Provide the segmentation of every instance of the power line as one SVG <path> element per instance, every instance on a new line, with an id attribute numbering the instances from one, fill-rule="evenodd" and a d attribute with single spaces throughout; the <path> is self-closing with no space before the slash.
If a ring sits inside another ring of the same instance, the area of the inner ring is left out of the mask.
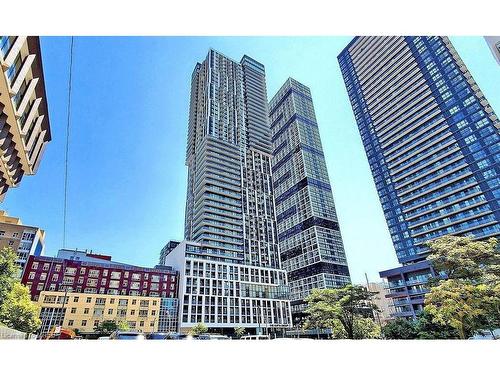
<path id="1" fill-rule="evenodd" d="M 68 181 L 68 165 L 69 147 L 70 131 L 71 109 L 71 102 L 72 80 L 73 51 L 74 41 L 74 36 L 71 37 L 70 52 L 69 74 L 68 83 L 68 94 L 67 117 L 66 137 L 65 158 L 65 165 L 64 188 L 64 196 L 63 219 L 63 233 L 62 248 L 66 248 L 66 232 L 67 210 L 67 203 Z"/>

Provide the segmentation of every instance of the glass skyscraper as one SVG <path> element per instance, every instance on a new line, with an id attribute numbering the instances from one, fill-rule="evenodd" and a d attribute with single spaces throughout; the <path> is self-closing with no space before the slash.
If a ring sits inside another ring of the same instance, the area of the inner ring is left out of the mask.
<path id="1" fill-rule="evenodd" d="M 389 283 L 389 294 L 393 299 L 396 316 L 413 317 L 422 308 L 426 279 L 434 273 L 425 260 L 428 250 L 426 241 L 445 235 L 474 236 L 477 240 L 500 235 L 500 179 L 498 162 L 500 157 L 499 129 L 500 124 L 496 115 L 463 62 L 447 37 L 386 37 L 355 37 L 338 57 L 339 63 L 398 259 L 402 267 L 380 273 Z"/>
<path id="2" fill-rule="evenodd" d="M 350 282 L 349 272 L 335 209 L 334 201 L 309 88 L 290 77 L 279 90 L 270 102 L 269 115 L 272 133 L 273 153 L 272 169 L 279 243 L 282 266 L 288 273 L 292 311 L 295 321 L 299 320 L 306 305 L 303 300 L 314 288 L 322 289 L 340 287 Z"/>
<path id="3" fill-rule="evenodd" d="M 177 268 L 180 272 L 179 295 L 181 301 L 180 318 L 180 330 L 187 330 L 201 321 L 211 329 L 229 334 L 236 325 L 250 330 L 262 332 L 265 328 L 285 328 L 291 325 L 291 318 L 286 273 L 280 266 L 275 215 L 271 163 L 272 154 L 271 131 L 269 126 L 267 96 L 264 66 L 247 55 L 237 62 L 214 50 L 209 50 L 206 60 L 196 65 L 192 76 L 187 151 L 188 181 L 185 226 L 185 241 L 165 247 L 162 256 L 164 262 Z"/>

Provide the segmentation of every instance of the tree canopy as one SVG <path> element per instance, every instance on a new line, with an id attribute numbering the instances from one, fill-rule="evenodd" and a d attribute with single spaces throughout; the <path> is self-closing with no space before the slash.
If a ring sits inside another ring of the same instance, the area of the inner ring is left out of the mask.
<path id="1" fill-rule="evenodd" d="M 0 252 L 0 322 L 11 328 L 27 333 L 31 333 L 37 330 L 41 323 L 39 317 L 40 309 L 36 304 L 31 301 L 29 289 L 21 284 L 17 278 L 19 268 L 16 264 L 17 256 L 16 252 L 9 247 L 4 247 Z"/>
<path id="2" fill-rule="evenodd" d="M 29 333 L 35 332 L 40 327 L 41 323 L 39 318 L 40 308 L 31 301 L 29 291 L 27 287 L 18 282 L 15 282 L 3 301 L 2 305 L 0 307 L 0 322 L 11 328 L 24 332 Z"/>
<path id="3" fill-rule="evenodd" d="M 382 334 L 385 339 L 401 339 L 405 340 L 418 338 L 418 331 L 416 327 L 414 322 L 403 318 L 398 318 L 388 322 L 382 329 Z"/>
<path id="4" fill-rule="evenodd" d="M 460 338 L 464 339 L 471 336 L 480 329 L 491 330 L 500 327 L 500 254 L 497 248 L 497 240 L 493 238 L 485 241 L 479 241 L 464 237 L 444 236 L 427 243 L 431 251 L 428 258 L 436 272 L 440 273 L 445 278 L 438 281 L 434 280 L 429 283 L 430 290 L 425 297 L 425 311 L 432 315 L 432 323 L 448 325 L 456 329 Z"/>
<path id="5" fill-rule="evenodd" d="M 206 325 L 200 322 L 201 323 L 198 323 L 190 329 L 190 334 L 193 335 L 198 335 L 203 334 L 208 332 L 208 329 Z"/>
<path id="6" fill-rule="evenodd" d="M 2 305 L 3 301 L 13 286 L 16 281 L 16 275 L 18 271 L 18 266 L 16 265 L 17 253 L 9 247 L 5 247 L 0 250 L 0 306 Z"/>
<path id="7" fill-rule="evenodd" d="M 360 339 L 377 337 L 380 333 L 379 328 L 374 326 L 372 319 L 373 315 L 373 311 L 378 311 L 377 306 L 370 300 L 378 292 L 371 292 L 362 286 L 349 284 L 342 288 L 330 289 L 314 289 L 305 300 L 309 305 L 305 311 L 307 318 L 305 324 L 305 328 L 312 328 L 321 329 L 328 328 L 332 329 L 332 333 L 335 338 Z"/>

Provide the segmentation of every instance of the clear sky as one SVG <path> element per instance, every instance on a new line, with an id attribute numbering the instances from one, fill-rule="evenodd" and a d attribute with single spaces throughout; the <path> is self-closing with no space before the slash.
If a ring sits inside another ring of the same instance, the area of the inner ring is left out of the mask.
<path id="1" fill-rule="evenodd" d="M 186 141 L 191 73 L 196 62 L 203 60 L 211 47 L 238 61 L 245 53 L 266 65 L 268 95 L 270 99 L 288 77 L 293 77 L 311 88 L 341 229 L 353 282 L 362 283 L 366 271 L 371 281 L 379 280 L 378 271 L 398 265 L 358 131 L 349 103 L 336 57 L 352 37 L 223 37 L 119 37 L 76 37 L 74 49 L 74 57 L 67 230 L 67 247 L 93 250 L 111 255 L 118 261 L 152 267 L 158 260 L 160 250 L 169 239 L 182 240 L 186 191 L 187 168 L 184 163 Z M 10 189 L 1 207 L 27 224 L 38 226 L 46 230 L 46 255 L 54 255 L 62 245 L 65 131 L 66 127 L 67 87 L 70 37 L 43 37 L 42 42 L 43 61 L 53 141 L 47 147 L 37 175 L 24 177 L 19 188 Z M 500 69 L 482 37 L 456 37 L 451 40 L 494 109 L 500 111 Z"/>

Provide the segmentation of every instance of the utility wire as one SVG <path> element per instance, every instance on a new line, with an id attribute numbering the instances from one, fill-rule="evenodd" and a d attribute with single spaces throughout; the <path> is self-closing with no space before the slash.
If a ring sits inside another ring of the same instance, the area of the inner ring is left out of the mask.
<path id="1" fill-rule="evenodd" d="M 64 196 L 63 219 L 63 233 L 62 248 L 66 248 L 66 233 L 67 211 L 68 180 L 68 164 L 69 148 L 70 131 L 71 115 L 71 103 L 72 81 L 73 50 L 74 42 L 74 37 L 71 35 L 70 54 L 69 72 L 68 85 L 68 93 L 67 116 L 66 136 L 65 157 L 65 165 L 64 188 Z"/>

